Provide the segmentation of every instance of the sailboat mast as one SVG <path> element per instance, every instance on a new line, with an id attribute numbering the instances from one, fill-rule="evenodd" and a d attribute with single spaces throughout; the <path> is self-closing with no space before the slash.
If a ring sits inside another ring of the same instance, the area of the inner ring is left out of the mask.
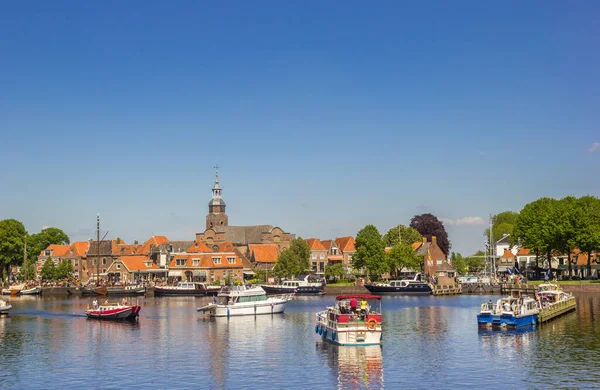
<path id="1" fill-rule="evenodd" d="M 99 271 L 100 253 L 100 240 L 99 236 L 100 232 L 100 223 L 99 214 L 97 214 L 97 270 L 96 281 L 96 285 L 99 285 Z"/>

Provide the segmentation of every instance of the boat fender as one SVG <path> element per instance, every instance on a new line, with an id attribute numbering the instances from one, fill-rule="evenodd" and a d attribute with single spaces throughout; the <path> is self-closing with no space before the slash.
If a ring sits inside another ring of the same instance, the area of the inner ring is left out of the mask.
<path id="1" fill-rule="evenodd" d="M 335 331 L 332 331 L 332 340 L 335 341 L 336 339 L 337 334 L 336 333 Z"/>
<path id="2" fill-rule="evenodd" d="M 321 326 L 319 329 L 319 335 L 322 335 L 323 333 L 323 329 Z"/>
<path id="3" fill-rule="evenodd" d="M 326 338 L 327 336 L 327 330 L 326 328 L 323 332 L 323 337 Z"/>
<path id="4" fill-rule="evenodd" d="M 319 326 L 317 324 L 315 327 L 315 331 L 318 335 L 319 330 Z"/>
<path id="5" fill-rule="evenodd" d="M 372 318 L 368 320 L 368 327 L 370 330 L 374 330 L 377 327 L 378 323 L 376 319 Z"/>

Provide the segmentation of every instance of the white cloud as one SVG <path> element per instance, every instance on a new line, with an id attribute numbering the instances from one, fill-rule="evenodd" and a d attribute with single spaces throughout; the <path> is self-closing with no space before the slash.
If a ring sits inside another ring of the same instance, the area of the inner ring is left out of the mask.
<path id="1" fill-rule="evenodd" d="M 459 226 L 466 226 L 481 225 L 485 224 L 485 223 L 484 219 L 480 217 L 479 217 L 470 216 L 466 217 L 454 219 L 441 218 L 442 222 L 448 225 Z"/>
<path id="2" fill-rule="evenodd" d="M 591 146 L 588 151 L 591 153 L 598 151 L 600 151 L 600 142 L 593 142 Z"/>

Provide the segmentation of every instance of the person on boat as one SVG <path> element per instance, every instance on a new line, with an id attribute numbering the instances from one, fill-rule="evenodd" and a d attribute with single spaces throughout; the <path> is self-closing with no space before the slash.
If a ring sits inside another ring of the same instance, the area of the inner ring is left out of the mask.
<path id="1" fill-rule="evenodd" d="M 354 298 L 353 297 L 350 301 L 350 308 L 352 312 L 356 313 L 357 305 L 357 300 Z"/>
<path id="2" fill-rule="evenodd" d="M 493 308 L 493 301 L 490 299 L 488 303 L 488 310 L 492 310 Z"/>
<path id="3" fill-rule="evenodd" d="M 94 298 L 93 303 L 92 301 L 93 307 L 94 309 L 98 309 L 98 302 L 96 298 Z"/>
<path id="4" fill-rule="evenodd" d="M 361 302 L 361 306 L 360 310 L 364 313 L 366 312 L 367 305 L 367 301 L 366 300 L 362 300 Z"/>
<path id="5" fill-rule="evenodd" d="M 104 303 L 102 304 L 105 306 L 107 306 L 109 303 L 107 299 L 106 299 Z"/>
<path id="6" fill-rule="evenodd" d="M 126 297 L 125 296 L 122 300 L 121 304 L 123 305 L 127 305 L 128 302 Z"/>

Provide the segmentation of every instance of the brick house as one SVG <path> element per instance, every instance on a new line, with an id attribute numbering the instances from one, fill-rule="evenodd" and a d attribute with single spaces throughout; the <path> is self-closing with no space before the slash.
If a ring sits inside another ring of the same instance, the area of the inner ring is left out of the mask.
<path id="1" fill-rule="evenodd" d="M 164 274 L 165 271 L 161 270 L 149 257 L 142 255 L 127 255 L 116 258 L 108 268 L 106 272 L 108 281 L 115 283 L 129 283 L 136 282 L 140 279 L 147 280 L 152 280 L 154 276 Z"/>
<path id="2" fill-rule="evenodd" d="M 310 259 L 311 269 L 316 275 L 320 275 L 324 274 L 325 267 L 328 265 L 327 259 L 328 251 L 323 245 L 320 240 L 314 238 L 310 238 L 305 240 L 310 250 Z"/>
<path id="3" fill-rule="evenodd" d="M 266 270 L 272 270 L 276 263 L 278 259 L 280 252 L 280 247 L 276 244 L 249 244 L 247 251 L 246 256 L 255 268 Z"/>
<path id="4" fill-rule="evenodd" d="M 233 252 L 220 252 L 185 254 L 175 255 L 169 265 L 169 279 L 173 278 L 177 280 L 188 281 L 206 282 L 212 284 L 218 281 L 223 281 L 228 278 L 235 282 L 243 282 L 243 270 L 244 266 L 238 255 Z"/>
<path id="5" fill-rule="evenodd" d="M 422 241 L 414 243 L 412 245 L 417 255 L 423 257 L 424 261 L 424 269 L 423 271 L 426 276 L 433 276 L 447 278 L 445 277 L 452 278 L 452 283 L 456 272 L 447 261 L 445 255 L 437 244 L 437 240 L 435 236 L 431 236 L 431 242 L 427 241 L 427 237 L 423 237 Z M 440 280 L 441 282 L 446 280 Z"/>
<path id="6" fill-rule="evenodd" d="M 69 253 L 72 245 L 66 245 L 50 244 L 45 250 L 41 251 L 38 257 L 37 266 L 37 274 L 39 275 L 41 269 L 48 258 L 50 258 L 54 261 L 55 265 L 58 265 L 62 259 L 66 257 Z"/>

